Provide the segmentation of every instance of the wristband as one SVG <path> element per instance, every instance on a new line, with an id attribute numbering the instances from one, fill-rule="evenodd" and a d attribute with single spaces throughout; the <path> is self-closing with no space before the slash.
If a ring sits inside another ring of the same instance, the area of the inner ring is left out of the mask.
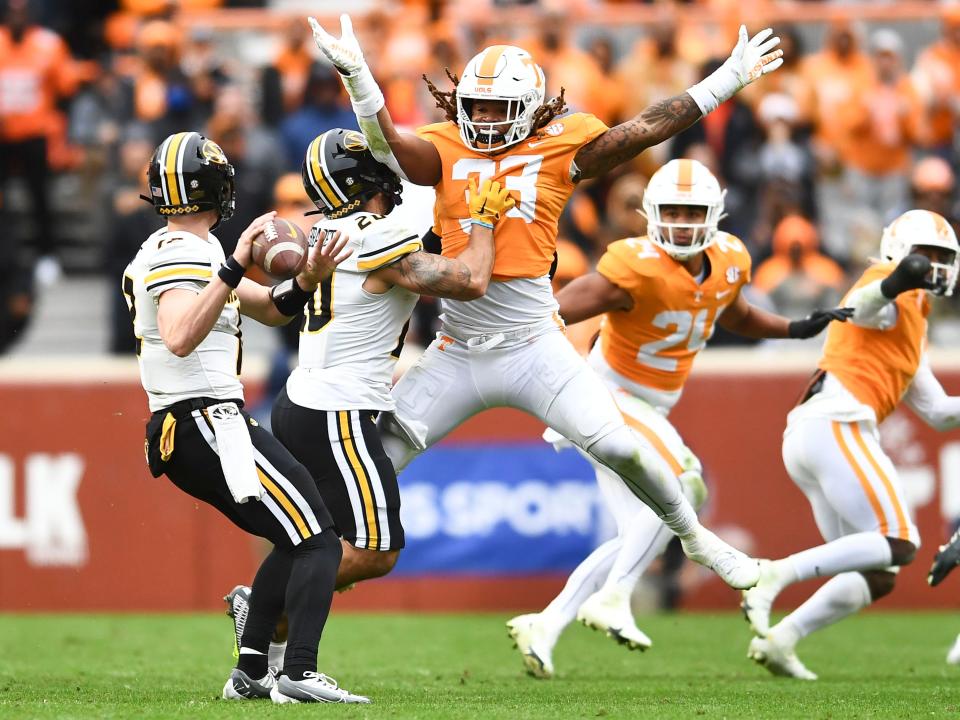
<path id="1" fill-rule="evenodd" d="M 236 289 L 240 283 L 245 273 L 245 269 L 232 255 L 227 257 L 224 263 L 218 271 L 218 277 L 231 288 Z"/>
<path id="2" fill-rule="evenodd" d="M 700 109 L 703 115 L 707 115 L 732 96 L 743 86 L 734 70 L 725 63 L 702 81 L 685 90 L 694 100 Z"/>
<path id="3" fill-rule="evenodd" d="M 362 67 L 354 74 L 342 75 L 342 79 L 350 97 L 354 113 L 359 117 L 369 117 L 374 116 L 383 108 L 385 103 L 383 94 L 375 80 L 368 66 L 364 63 Z"/>
<path id="4" fill-rule="evenodd" d="M 295 278 L 291 278 L 272 287 L 270 291 L 271 298 L 278 311 L 285 316 L 294 317 L 300 313 L 308 300 L 313 296 L 313 292 L 304 290 L 300 287 Z"/>
<path id="5" fill-rule="evenodd" d="M 494 230 L 494 226 L 492 223 L 482 220 L 471 218 L 471 225 L 478 225 L 491 230 Z"/>

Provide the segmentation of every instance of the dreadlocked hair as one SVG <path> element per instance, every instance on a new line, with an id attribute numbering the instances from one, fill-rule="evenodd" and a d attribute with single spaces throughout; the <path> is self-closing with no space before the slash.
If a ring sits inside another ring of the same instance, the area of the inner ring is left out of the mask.
<path id="1" fill-rule="evenodd" d="M 445 92 L 438 89 L 424 73 L 422 77 L 435 101 L 436 107 L 443 111 L 447 120 L 458 123 L 458 115 L 456 101 L 456 88 L 459 83 L 459 78 L 447 68 L 444 68 L 446 74 L 454 86 L 453 90 Z M 567 108 L 564 97 L 566 88 L 561 87 L 560 95 L 546 102 L 534 111 L 531 132 L 536 132 L 550 124 L 553 119 L 565 112 Z"/>

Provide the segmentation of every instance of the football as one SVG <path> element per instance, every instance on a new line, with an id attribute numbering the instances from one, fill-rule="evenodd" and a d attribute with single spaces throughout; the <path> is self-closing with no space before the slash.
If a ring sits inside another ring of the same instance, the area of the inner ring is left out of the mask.
<path id="1" fill-rule="evenodd" d="M 308 255 L 308 241 L 306 235 L 296 223 L 280 217 L 276 217 L 265 224 L 263 231 L 254 238 L 252 245 L 253 262 L 271 276 L 281 279 L 292 278 L 304 268 Z"/>

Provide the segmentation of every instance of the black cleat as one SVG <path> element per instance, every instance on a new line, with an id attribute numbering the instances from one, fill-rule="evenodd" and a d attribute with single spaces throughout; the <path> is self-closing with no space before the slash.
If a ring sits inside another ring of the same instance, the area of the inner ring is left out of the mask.
<path id="1" fill-rule="evenodd" d="M 242 636 L 249 610 L 249 602 L 251 590 L 248 586 L 238 585 L 229 593 L 223 598 L 227 605 L 226 614 L 233 620 L 235 645 L 233 652 L 234 659 L 239 659 L 239 650 L 241 646 Z"/>
<path id="2" fill-rule="evenodd" d="M 944 580 L 947 576 L 960 562 L 960 528 L 951 537 L 946 544 L 941 545 L 935 557 L 928 576 L 928 582 L 931 586 L 935 586 Z"/>
<path id="3" fill-rule="evenodd" d="M 234 668 L 223 689 L 222 695 L 223 699 L 238 700 L 271 699 L 271 690 L 277 685 L 274 669 L 270 669 L 265 677 L 258 680 L 253 680 L 241 670 Z"/>

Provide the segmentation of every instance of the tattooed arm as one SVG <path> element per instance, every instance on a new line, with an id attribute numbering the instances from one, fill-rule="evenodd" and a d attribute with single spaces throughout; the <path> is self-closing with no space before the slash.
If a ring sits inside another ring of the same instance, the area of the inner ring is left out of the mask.
<path id="1" fill-rule="evenodd" d="M 456 259 L 421 251 L 410 253 L 391 265 L 372 272 L 364 284 L 364 288 L 371 292 L 384 292 L 394 285 L 398 285 L 418 294 L 461 300 L 471 300 L 484 296 L 490 279 L 494 257 L 493 230 L 479 225 L 473 225 L 469 245 Z"/>
<path id="2" fill-rule="evenodd" d="M 577 170 L 575 181 L 600 176 L 617 166 L 635 157 L 647 148 L 658 144 L 694 124 L 702 115 L 702 111 L 692 97 L 687 92 L 649 106 L 633 119 L 611 128 L 579 150 L 574 159 Z"/>

